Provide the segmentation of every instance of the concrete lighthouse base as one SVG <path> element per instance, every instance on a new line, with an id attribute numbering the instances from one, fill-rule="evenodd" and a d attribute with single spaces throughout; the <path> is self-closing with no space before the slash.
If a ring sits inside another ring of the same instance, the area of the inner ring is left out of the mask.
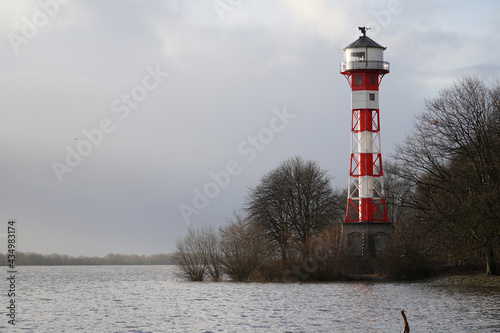
<path id="1" fill-rule="evenodd" d="M 386 252 L 387 241 L 393 232 L 392 224 L 385 222 L 345 222 L 343 225 L 341 243 L 341 252 L 347 260 L 349 274 L 353 275 L 360 274 L 371 274 L 375 273 L 377 267 L 380 263 L 380 259 L 383 258 Z"/>

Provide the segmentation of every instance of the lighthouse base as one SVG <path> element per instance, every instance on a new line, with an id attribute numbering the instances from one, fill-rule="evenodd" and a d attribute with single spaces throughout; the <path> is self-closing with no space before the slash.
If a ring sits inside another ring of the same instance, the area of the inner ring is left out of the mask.
<path id="1" fill-rule="evenodd" d="M 343 225 L 341 243 L 341 251 L 348 262 L 349 270 L 349 274 L 374 274 L 380 258 L 385 257 L 387 242 L 393 231 L 392 224 L 384 222 L 345 222 Z"/>

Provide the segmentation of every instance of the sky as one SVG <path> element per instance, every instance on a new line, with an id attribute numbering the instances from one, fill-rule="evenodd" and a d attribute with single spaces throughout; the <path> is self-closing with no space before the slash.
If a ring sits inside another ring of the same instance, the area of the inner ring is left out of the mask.
<path id="1" fill-rule="evenodd" d="M 17 251 L 65 254 L 75 256 L 103 256 L 109 253 L 146 254 L 174 252 L 176 240 L 185 234 L 189 226 L 224 226 L 245 203 L 245 197 L 264 175 L 293 155 L 316 161 L 331 176 L 334 187 L 347 188 L 349 162 L 350 88 L 338 68 L 344 57 L 343 48 L 359 37 L 358 26 L 368 26 L 367 35 L 386 48 L 383 58 L 391 64 L 391 72 L 384 77 L 380 89 L 380 116 L 383 159 L 387 159 L 413 126 L 413 117 L 424 110 L 425 98 L 432 98 L 462 75 L 477 75 L 489 81 L 498 80 L 500 68 L 500 5 L 499 1 L 321 0 L 114 0 L 98 1 L 71 0 L 3 1 L 0 7 L 0 186 L 0 251 L 6 252 L 7 221 L 15 220 Z"/>

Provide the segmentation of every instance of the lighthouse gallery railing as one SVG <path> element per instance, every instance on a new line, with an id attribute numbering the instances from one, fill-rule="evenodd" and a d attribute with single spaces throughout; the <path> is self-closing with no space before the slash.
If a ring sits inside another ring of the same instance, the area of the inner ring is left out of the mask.
<path id="1" fill-rule="evenodd" d="M 358 61 L 344 62 L 340 63 L 340 72 L 344 72 L 344 71 L 368 69 L 378 70 L 389 71 L 390 67 L 390 66 L 389 62 L 383 61 L 367 60 L 369 61 Z"/>

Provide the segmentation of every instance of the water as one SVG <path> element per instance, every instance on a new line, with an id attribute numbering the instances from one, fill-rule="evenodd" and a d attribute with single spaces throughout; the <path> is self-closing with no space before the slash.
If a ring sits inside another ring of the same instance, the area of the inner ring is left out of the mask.
<path id="1" fill-rule="evenodd" d="M 63 266 L 59 267 L 18 267 L 16 302 L 17 306 L 17 323 L 14 330 L 7 322 L 5 311 L 8 300 L 5 292 L 0 299 L 4 300 L 0 308 L 0 332 L 18 331 L 23 332 L 381 332 L 401 332 L 403 327 L 400 309 L 405 308 L 412 333 L 425 332 L 500 332 L 500 289 L 445 286 L 423 283 L 376 283 L 354 282 L 332 283 L 252 283 L 212 282 L 194 283 L 177 279 L 173 266 Z"/>

